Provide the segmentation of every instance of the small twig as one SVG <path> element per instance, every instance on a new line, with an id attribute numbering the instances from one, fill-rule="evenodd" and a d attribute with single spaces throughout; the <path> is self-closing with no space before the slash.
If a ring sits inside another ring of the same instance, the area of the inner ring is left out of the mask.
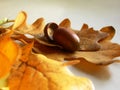
<path id="1" fill-rule="evenodd" d="M 14 20 L 10 20 L 7 18 L 3 18 L 5 19 L 0 20 L 0 26 L 1 26 L 8 23 L 13 22 L 14 22 Z"/>

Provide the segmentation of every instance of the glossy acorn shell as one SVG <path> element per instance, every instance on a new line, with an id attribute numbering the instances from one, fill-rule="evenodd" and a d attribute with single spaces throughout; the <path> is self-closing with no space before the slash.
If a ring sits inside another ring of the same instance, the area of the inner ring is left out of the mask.
<path id="1" fill-rule="evenodd" d="M 80 41 L 77 35 L 71 30 L 64 28 L 58 28 L 58 29 L 54 31 L 53 38 L 54 41 L 57 41 L 55 42 L 62 46 L 65 50 L 71 51 L 75 51 L 78 50 L 79 46 L 79 43 Z"/>
<path id="2" fill-rule="evenodd" d="M 70 29 L 64 28 L 63 27 L 59 27 L 57 24 L 53 23 L 49 23 L 45 26 L 44 31 L 44 33 L 46 37 L 48 40 L 56 43 L 61 46 L 62 46 L 63 49 L 69 51 L 75 51 L 79 49 L 79 46 L 80 40 L 76 33 Z M 51 30 L 52 31 L 52 35 L 49 34 L 49 30 Z"/>

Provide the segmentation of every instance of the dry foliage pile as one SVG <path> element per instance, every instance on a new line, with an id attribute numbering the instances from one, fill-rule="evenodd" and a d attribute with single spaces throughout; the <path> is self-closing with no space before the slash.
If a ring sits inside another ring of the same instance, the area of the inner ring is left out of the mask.
<path id="1" fill-rule="evenodd" d="M 72 74 L 66 67 L 66 66 L 76 64 L 80 65 L 79 64 L 82 59 L 86 62 L 91 63 L 95 65 L 102 66 L 108 65 L 114 63 L 119 63 L 120 61 L 119 60 L 115 60 L 114 58 L 120 56 L 120 45 L 116 43 L 112 43 L 111 40 L 114 36 L 115 32 L 115 30 L 112 26 L 108 26 L 104 27 L 99 30 L 94 30 L 93 28 L 89 28 L 88 24 L 83 24 L 82 28 L 79 30 L 75 30 L 71 28 L 71 23 L 69 19 L 65 19 L 57 26 L 59 27 L 66 28 L 73 31 L 79 38 L 80 39 L 79 46 L 78 50 L 71 52 L 67 51 L 62 47 L 58 44 L 54 42 L 50 42 L 46 37 L 44 33 L 45 23 L 46 25 L 44 18 L 40 18 L 35 21 L 32 25 L 30 25 L 26 23 L 27 17 L 26 13 L 24 11 L 20 12 L 12 25 L 8 27 L 0 26 L 0 77 L 4 77 L 7 73 L 11 73 L 10 74 L 8 78 L 8 85 L 10 89 L 11 90 L 93 90 L 93 86 L 90 80 L 86 78 L 80 77 L 78 77 Z M 31 38 L 30 38 L 26 35 L 30 35 L 33 37 Z M 65 63 L 64 60 L 69 60 Z"/>

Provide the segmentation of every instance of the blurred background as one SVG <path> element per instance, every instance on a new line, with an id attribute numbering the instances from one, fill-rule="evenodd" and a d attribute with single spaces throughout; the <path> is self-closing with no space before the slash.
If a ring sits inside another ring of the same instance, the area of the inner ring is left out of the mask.
<path id="1" fill-rule="evenodd" d="M 44 17 L 46 22 L 53 22 L 53 21 L 57 23 L 61 22 L 63 19 L 68 18 L 70 19 L 72 24 L 72 28 L 79 30 L 83 24 L 84 23 L 88 24 L 89 26 L 94 28 L 94 29 L 98 30 L 105 26 L 113 26 L 116 30 L 116 34 L 114 38 L 113 39 L 114 42 L 120 43 L 120 39 L 119 41 L 120 35 L 120 0 L 0 0 L 0 19 L 6 17 L 10 19 L 15 19 L 15 18 L 20 11 L 24 11 L 28 14 L 28 18 L 27 20 L 30 24 L 40 17 Z M 119 79 L 120 73 L 120 69 L 119 71 L 120 65 L 116 64 L 112 64 L 114 65 L 110 65 L 107 69 L 109 70 L 103 69 L 104 70 L 99 72 L 103 73 L 103 75 L 97 78 L 93 76 L 80 71 L 75 69 L 76 68 L 70 67 L 70 68 L 75 74 L 81 76 L 85 76 L 91 79 L 95 85 L 96 89 L 97 90 L 120 90 L 120 84 L 119 86 L 120 81 L 120 77 Z M 102 76 L 102 80 L 101 78 Z"/>

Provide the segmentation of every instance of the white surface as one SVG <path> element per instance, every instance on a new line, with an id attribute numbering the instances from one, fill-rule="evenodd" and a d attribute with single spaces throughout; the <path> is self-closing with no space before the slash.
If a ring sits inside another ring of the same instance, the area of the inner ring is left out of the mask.
<path id="1" fill-rule="evenodd" d="M 119 38 L 120 38 L 119 34 L 120 34 L 119 28 L 120 30 L 120 10 L 119 12 L 120 4 L 120 0 L 18 0 L 0 0 L 0 18 L 7 17 L 11 19 L 14 19 L 18 13 L 19 11 L 23 10 L 27 12 L 28 16 L 28 23 L 32 23 L 35 20 L 40 17 L 44 17 L 47 23 L 53 21 L 58 23 L 64 19 L 64 18 L 68 18 L 70 19 L 72 23 L 72 27 L 75 29 L 80 29 L 83 23 L 87 23 L 90 26 L 96 28 L 94 29 L 99 29 L 103 27 L 104 26 L 112 25 L 116 30 L 116 34 L 114 38 L 113 39 L 114 42 L 120 43 Z M 93 82 L 95 86 L 96 90 L 120 90 L 120 84 L 119 86 L 120 80 L 120 64 L 113 64 L 107 67 L 108 70 L 103 70 L 102 74 L 98 76 L 87 74 L 86 73 L 76 69 L 72 67 L 70 67 L 71 69 L 76 75 L 83 76 L 90 78 Z"/>

